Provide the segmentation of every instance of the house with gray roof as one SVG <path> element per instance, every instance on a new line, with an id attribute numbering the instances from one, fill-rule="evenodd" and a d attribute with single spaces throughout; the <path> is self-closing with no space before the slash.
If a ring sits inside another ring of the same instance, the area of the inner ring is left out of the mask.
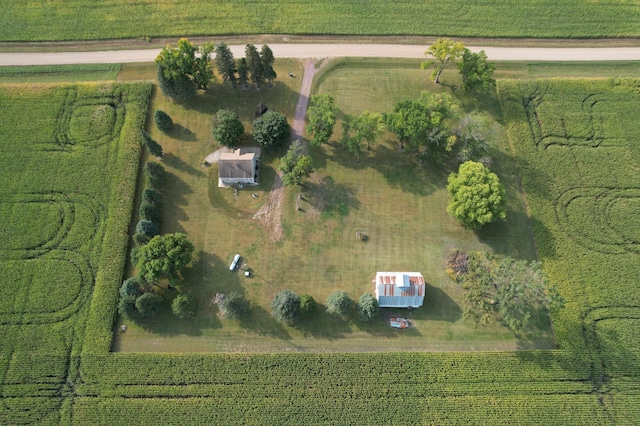
<path id="1" fill-rule="evenodd" d="M 218 186 L 221 187 L 230 187 L 229 186 L 242 188 L 248 186 L 254 186 L 258 185 L 258 178 L 259 162 L 261 150 L 257 147 L 243 147 L 234 150 L 233 152 L 222 153 L 219 158 L 218 163 L 218 171 L 219 175 Z"/>

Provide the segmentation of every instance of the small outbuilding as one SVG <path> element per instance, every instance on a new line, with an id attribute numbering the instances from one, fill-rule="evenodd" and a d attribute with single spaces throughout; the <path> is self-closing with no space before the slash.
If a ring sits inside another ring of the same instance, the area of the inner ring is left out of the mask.
<path id="1" fill-rule="evenodd" d="M 375 292 L 376 298 L 380 307 L 415 308 L 422 306 L 424 301 L 426 285 L 422 274 L 418 272 L 377 272 L 375 280 Z"/>
<path id="2" fill-rule="evenodd" d="M 220 154 L 218 162 L 219 176 L 218 187 L 227 187 L 232 186 L 237 187 L 254 186 L 258 185 L 258 175 L 260 152 L 260 148 L 254 147 L 244 147 L 233 150 L 233 152 L 227 152 Z"/>

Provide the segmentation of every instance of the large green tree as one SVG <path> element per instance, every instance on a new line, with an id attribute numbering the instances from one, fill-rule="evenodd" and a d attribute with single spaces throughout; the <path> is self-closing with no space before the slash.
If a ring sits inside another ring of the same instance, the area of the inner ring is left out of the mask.
<path id="1" fill-rule="evenodd" d="M 153 139 L 147 132 L 143 131 L 143 139 L 149 153 L 150 154 L 160 159 L 163 155 L 163 150 L 162 146 Z"/>
<path id="2" fill-rule="evenodd" d="M 265 79 L 271 83 L 277 78 L 277 74 L 273 67 L 275 60 L 273 53 L 269 46 L 265 44 L 261 49 L 260 55 L 263 68 L 263 74 Z"/>
<path id="3" fill-rule="evenodd" d="M 307 113 L 309 123 L 307 130 L 313 137 L 311 144 L 314 146 L 318 146 L 328 142 L 332 135 L 336 121 L 336 114 L 339 108 L 336 106 L 334 97 L 328 94 L 317 94 L 310 97 L 310 104 Z"/>
<path id="4" fill-rule="evenodd" d="M 219 305 L 222 316 L 226 319 L 241 319 L 248 313 L 250 305 L 249 301 L 240 293 L 236 291 L 232 291 L 223 299 L 221 301 Z"/>
<path id="5" fill-rule="evenodd" d="M 264 148 L 274 148 L 281 145 L 291 137 L 291 128 L 287 121 L 285 116 L 275 111 L 269 110 L 263 115 L 254 120 L 253 125 L 253 134 L 254 140 Z"/>
<path id="6" fill-rule="evenodd" d="M 498 176 L 480 163 L 471 161 L 460 164 L 458 173 L 449 174 L 447 189 L 450 195 L 450 201 L 446 210 L 457 220 L 466 227 L 473 229 L 479 229 L 484 225 L 499 219 L 506 219 L 506 205 L 505 188 L 499 181 Z"/>
<path id="7" fill-rule="evenodd" d="M 218 110 L 212 121 L 212 134 L 217 142 L 225 146 L 229 147 L 237 145 L 240 137 L 244 132 L 244 127 L 237 115 L 231 111 L 222 109 Z"/>
<path id="8" fill-rule="evenodd" d="M 429 92 L 422 92 L 417 101 L 408 100 L 397 103 L 391 113 L 384 114 L 384 119 L 387 129 L 395 134 L 399 141 L 401 146 L 424 157 L 433 159 L 438 161 L 442 160 L 444 153 L 451 151 L 456 140 L 451 130 L 453 119 L 458 113 L 458 107 L 450 95 L 444 93 L 436 94 Z"/>
<path id="9" fill-rule="evenodd" d="M 300 185 L 304 177 L 308 177 L 314 170 L 313 162 L 310 156 L 303 154 L 298 140 L 290 145 L 291 146 L 285 155 L 281 159 L 279 169 L 283 174 L 282 179 L 284 184 L 288 186 L 296 185 Z"/>
<path id="10" fill-rule="evenodd" d="M 458 276 L 465 291 L 463 299 L 463 316 L 483 325 L 490 323 L 493 318 L 498 318 L 504 325 L 517 332 L 525 328 L 531 318 L 537 310 L 552 311 L 560 308 L 564 305 L 564 301 L 557 291 L 556 287 L 550 284 L 539 262 L 514 259 L 508 256 L 497 255 L 485 252 L 471 252 L 462 257 L 468 263 L 455 266 L 465 271 Z"/>
<path id="11" fill-rule="evenodd" d="M 377 317 L 379 313 L 379 306 L 376 298 L 370 293 L 364 293 L 359 299 L 357 305 L 358 314 L 363 321 L 369 321 Z"/>
<path id="12" fill-rule="evenodd" d="M 197 89 L 206 89 L 208 84 L 214 77 L 211 59 L 211 53 L 214 49 L 213 44 L 209 43 L 200 47 L 196 46 L 185 37 L 178 41 L 177 47 L 166 46 L 155 59 L 158 69 L 158 76 L 161 89 L 165 95 L 179 100 L 189 95 L 194 94 Z"/>
<path id="13" fill-rule="evenodd" d="M 329 295 L 327 299 L 327 313 L 338 316 L 343 317 L 347 317 L 353 307 L 354 303 L 352 299 L 348 295 L 345 291 L 337 291 Z"/>
<path id="14" fill-rule="evenodd" d="M 139 276 L 148 282 L 155 283 L 162 279 L 168 278 L 172 284 L 180 279 L 182 270 L 191 262 L 194 250 L 194 247 L 185 234 L 179 233 L 159 235 L 152 238 L 147 245 L 139 247 L 135 258 Z"/>
<path id="15" fill-rule="evenodd" d="M 234 88 L 236 86 L 237 78 L 236 74 L 237 70 L 236 62 L 234 59 L 233 54 L 229 48 L 225 43 L 221 42 L 215 45 L 215 61 L 218 72 L 222 77 L 223 81 L 229 81 Z"/>
<path id="16" fill-rule="evenodd" d="M 367 150 L 384 133 L 385 127 L 383 118 L 381 114 L 365 111 L 359 116 L 346 115 L 343 122 L 343 130 L 342 143 L 354 156 L 359 157 L 366 143 Z"/>
<path id="17" fill-rule="evenodd" d="M 171 306 L 173 314 L 182 319 L 192 318 L 195 314 L 197 307 L 197 300 L 192 296 L 188 294 L 179 294 L 173 301 Z"/>
<path id="18" fill-rule="evenodd" d="M 259 52 L 256 47 L 252 44 L 247 44 L 245 50 L 245 54 L 247 66 L 251 81 L 259 88 L 263 84 L 265 80 L 265 75 L 263 62 Z"/>
<path id="19" fill-rule="evenodd" d="M 438 84 L 442 72 L 450 61 L 454 62 L 462 56 L 465 49 L 462 42 L 456 42 L 447 38 L 440 38 L 425 51 L 425 55 L 433 57 L 432 59 L 422 62 L 421 67 L 422 69 L 435 68 L 431 76 L 435 84 Z"/>
<path id="20" fill-rule="evenodd" d="M 236 62 L 237 66 L 238 80 L 237 78 L 238 84 L 246 87 L 248 83 L 249 75 L 249 70 L 246 58 L 239 58 Z"/>
<path id="21" fill-rule="evenodd" d="M 462 82 L 460 87 L 465 90 L 476 90 L 482 92 L 490 91 L 495 86 L 496 82 L 493 76 L 495 69 L 495 64 L 488 62 L 486 54 L 483 50 L 476 54 L 465 48 L 463 54 L 457 65 L 462 77 Z"/>
<path id="22" fill-rule="evenodd" d="M 135 305 L 141 318 L 148 318 L 156 316 L 160 310 L 163 301 L 162 297 L 154 293 L 146 293 L 136 299 Z"/>
<path id="23" fill-rule="evenodd" d="M 291 324 L 297 321 L 299 317 L 300 305 L 300 297 L 291 290 L 283 290 L 275 296 L 271 304 L 272 316 L 278 321 Z"/>

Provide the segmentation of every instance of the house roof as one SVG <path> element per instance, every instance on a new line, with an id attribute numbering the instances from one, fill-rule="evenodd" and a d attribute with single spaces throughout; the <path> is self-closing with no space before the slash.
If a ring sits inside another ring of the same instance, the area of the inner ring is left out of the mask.
<path id="1" fill-rule="evenodd" d="M 221 179 L 240 178 L 252 178 L 254 174 L 254 165 L 256 158 L 256 152 L 249 152 L 244 148 L 239 148 L 230 153 L 221 153 L 218 163 L 219 169 L 219 176 Z"/>
<path id="2" fill-rule="evenodd" d="M 375 281 L 376 285 L 375 290 L 377 299 L 380 307 L 418 307 L 422 305 L 424 300 L 426 285 L 423 276 L 418 272 L 377 272 Z"/>

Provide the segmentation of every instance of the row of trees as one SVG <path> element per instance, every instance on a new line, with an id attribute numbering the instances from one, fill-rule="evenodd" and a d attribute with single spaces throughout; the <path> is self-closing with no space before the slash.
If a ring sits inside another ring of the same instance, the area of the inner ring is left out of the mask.
<path id="1" fill-rule="evenodd" d="M 267 149 L 277 148 L 287 141 L 290 137 L 291 133 L 291 128 L 283 114 L 270 110 L 261 103 L 256 114 L 256 118 L 253 122 L 253 137 L 256 143 Z M 229 147 L 237 146 L 244 132 L 244 126 L 236 113 L 232 111 L 222 109 L 218 110 L 212 121 L 211 131 L 216 141 L 222 145 Z"/>
<path id="2" fill-rule="evenodd" d="M 299 296 L 291 290 L 283 290 L 276 295 L 273 300 L 271 306 L 272 314 L 275 319 L 281 322 L 291 325 L 297 323 L 300 319 L 310 317 L 315 310 L 317 305 L 314 299 L 308 295 Z M 353 301 L 345 291 L 337 291 L 329 295 L 326 302 L 327 309 L 327 313 L 344 319 L 350 315 L 355 307 L 361 320 L 365 321 L 369 321 L 377 317 L 379 312 L 379 307 L 376 299 L 371 293 L 364 293 L 359 299 L 357 303 Z"/>
<path id="3" fill-rule="evenodd" d="M 267 45 L 263 45 L 260 52 L 253 44 L 247 44 L 245 50 L 246 57 L 235 60 L 231 51 L 225 43 L 212 44 L 207 42 L 202 46 L 197 46 L 184 37 L 178 41 L 177 47 L 166 46 L 156 58 L 158 84 L 163 94 L 177 101 L 183 101 L 195 96 L 197 90 L 206 90 L 211 81 L 216 81 L 211 56 L 215 52 L 215 62 L 218 72 L 224 81 L 229 81 L 234 88 L 239 84 L 245 87 L 250 80 L 258 88 L 266 82 L 271 83 L 278 76 L 273 68 L 275 59 L 271 50 Z"/>

